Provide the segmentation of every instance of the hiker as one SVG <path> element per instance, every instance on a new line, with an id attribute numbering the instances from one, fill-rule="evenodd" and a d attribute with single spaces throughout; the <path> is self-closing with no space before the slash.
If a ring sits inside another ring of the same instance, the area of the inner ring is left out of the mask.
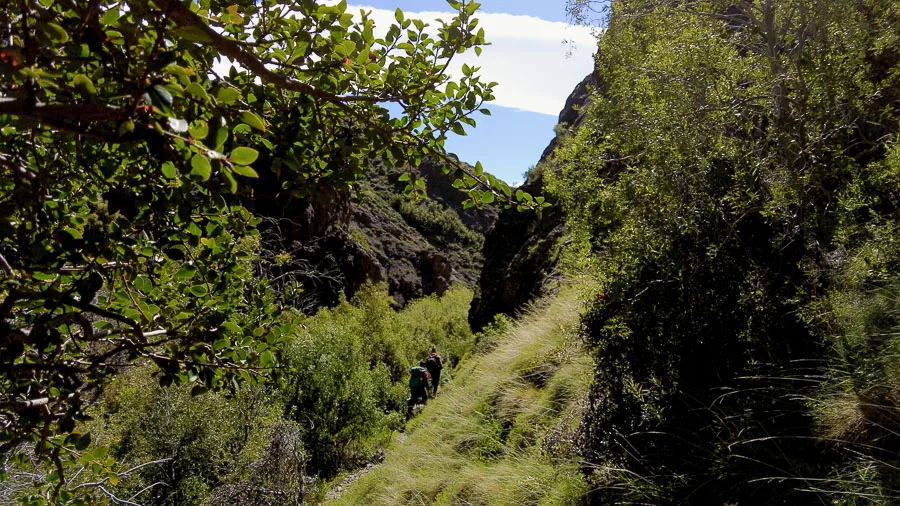
<path id="1" fill-rule="evenodd" d="M 421 402 L 421 404 L 427 404 L 429 384 L 429 374 L 425 367 L 425 361 L 421 361 L 419 365 L 411 368 L 410 373 L 409 385 L 410 389 L 410 399 L 407 401 L 409 414 L 411 414 L 415 405 Z"/>
<path id="2" fill-rule="evenodd" d="M 431 354 L 425 359 L 425 366 L 431 377 L 432 397 L 436 396 L 436 395 L 440 381 L 440 377 L 442 366 L 442 358 L 437 353 L 434 344 L 431 349 Z"/>

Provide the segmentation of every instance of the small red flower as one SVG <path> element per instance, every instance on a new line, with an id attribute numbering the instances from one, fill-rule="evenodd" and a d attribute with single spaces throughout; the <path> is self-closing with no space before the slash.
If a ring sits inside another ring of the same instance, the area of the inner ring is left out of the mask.
<path id="1" fill-rule="evenodd" d="M 20 62 L 16 53 L 11 51 L 0 51 L 0 62 L 13 66 L 18 66 Z"/>

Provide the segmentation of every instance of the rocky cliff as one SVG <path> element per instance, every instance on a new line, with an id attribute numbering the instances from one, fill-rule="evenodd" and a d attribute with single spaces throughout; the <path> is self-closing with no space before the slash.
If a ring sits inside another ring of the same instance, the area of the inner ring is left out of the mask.
<path id="1" fill-rule="evenodd" d="M 426 161 L 415 170 L 427 183 L 429 199 L 415 204 L 402 195 L 403 185 L 396 180 L 406 170 L 373 163 L 366 180 L 356 182 L 351 190 L 325 193 L 302 199 L 258 199 L 252 208 L 259 215 L 268 217 L 263 227 L 262 255 L 267 277 L 276 280 L 276 289 L 288 291 L 295 282 L 303 287 L 294 297 L 293 304 L 308 312 L 337 303 L 341 293 L 351 296 L 366 282 L 386 282 L 393 297 L 401 305 L 414 298 L 441 293 L 454 283 L 463 283 L 475 287 L 482 262 L 481 248 L 484 234 L 492 225 L 498 213 L 492 208 L 479 211 L 461 209 L 462 195 L 452 187 L 452 177 L 443 175 L 439 164 Z"/>
<path id="2" fill-rule="evenodd" d="M 521 212 L 511 209 L 502 211 L 490 231 L 486 234 L 483 251 L 484 262 L 479 281 L 480 294 L 474 299 L 469 319 L 474 329 L 478 329 L 490 322 L 494 315 L 499 313 L 513 315 L 522 305 L 540 295 L 547 289 L 548 280 L 554 277 L 559 258 L 560 246 L 567 236 L 561 206 L 555 203 L 545 211 L 540 221 L 533 212 Z M 569 97 L 559 116 L 556 136 L 545 149 L 536 167 L 521 188 L 535 196 L 544 194 L 543 167 L 550 162 L 563 130 L 575 128 L 581 124 L 585 110 L 590 98 L 589 87 L 596 83 L 592 73 L 579 83 Z"/>

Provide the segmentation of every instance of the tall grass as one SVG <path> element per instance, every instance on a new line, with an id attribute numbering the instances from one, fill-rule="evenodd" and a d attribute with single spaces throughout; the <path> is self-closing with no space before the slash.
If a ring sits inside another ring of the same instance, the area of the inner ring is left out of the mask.
<path id="1" fill-rule="evenodd" d="M 575 332 L 581 307 L 577 288 L 568 287 L 553 299 L 532 307 L 502 335 L 494 339 L 490 350 L 460 364 L 455 373 L 455 380 L 415 418 L 408 423 L 406 436 L 397 438 L 388 450 L 385 462 L 350 486 L 337 500 L 337 504 L 433 504 L 536 505 L 573 504 L 586 493 L 586 485 L 579 470 L 575 452 L 581 411 L 591 378 L 592 363 L 582 352 Z"/>
<path id="2" fill-rule="evenodd" d="M 818 437 L 842 456 L 840 464 L 827 476 L 812 486 L 813 491 L 835 497 L 834 504 L 900 504 L 900 388 L 900 288 L 894 284 L 877 289 L 861 289 L 853 287 L 832 293 L 826 302 L 831 314 L 832 329 L 830 361 L 822 382 L 810 402 L 817 420 Z"/>

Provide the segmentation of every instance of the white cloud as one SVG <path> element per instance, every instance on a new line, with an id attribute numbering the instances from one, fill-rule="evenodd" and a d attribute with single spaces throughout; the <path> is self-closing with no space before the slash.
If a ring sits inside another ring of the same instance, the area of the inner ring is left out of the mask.
<path id="1" fill-rule="evenodd" d="M 592 69 L 596 40 L 589 28 L 572 26 L 565 23 L 548 21 L 529 16 L 494 13 L 476 13 L 480 27 L 484 27 L 486 40 L 492 44 L 484 48 L 480 58 L 470 50 L 454 59 L 450 71 L 458 76 L 463 63 L 481 67 L 482 80 L 500 83 L 495 90 L 496 99 L 490 104 L 557 116 L 570 92 Z M 376 32 L 385 31 L 395 21 L 393 11 L 358 5 L 350 5 L 347 12 L 358 13 L 360 9 L 371 12 L 371 18 L 376 22 Z M 454 15 L 449 12 L 404 12 L 406 18 L 417 18 L 435 25 L 432 20 L 439 19 L 450 20 Z"/>

